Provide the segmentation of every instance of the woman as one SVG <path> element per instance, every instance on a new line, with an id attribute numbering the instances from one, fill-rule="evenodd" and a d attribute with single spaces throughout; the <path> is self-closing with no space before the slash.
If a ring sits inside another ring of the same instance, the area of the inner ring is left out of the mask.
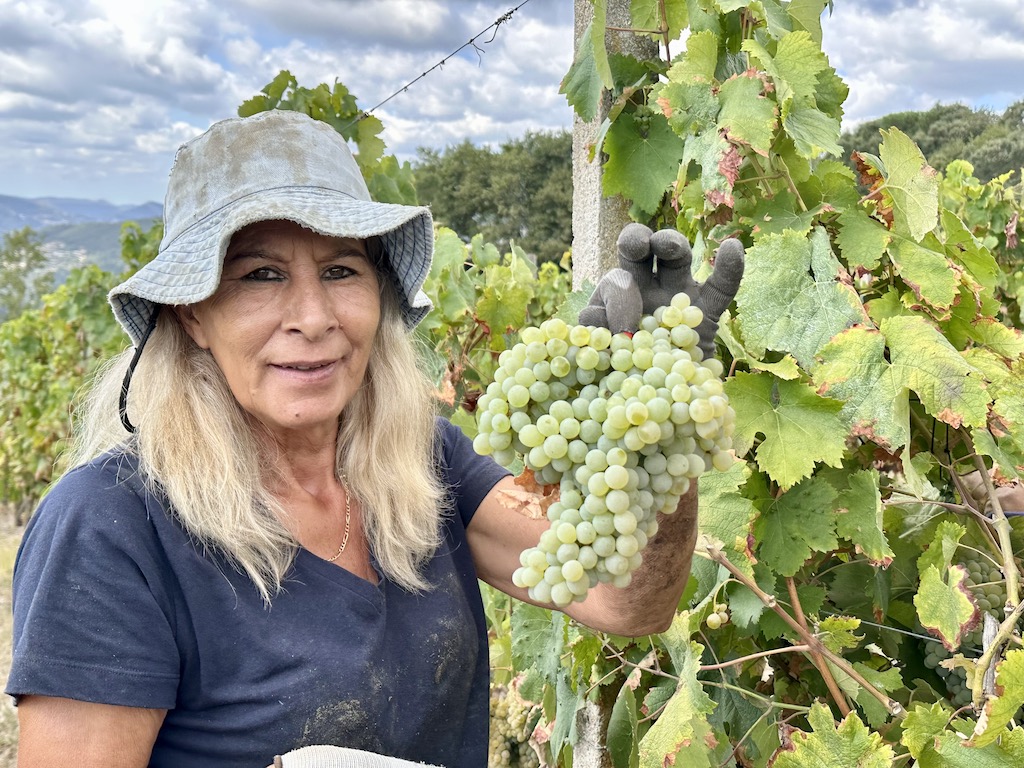
<path id="1" fill-rule="evenodd" d="M 79 420 L 73 465 L 43 501 L 27 531 L 15 571 L 15 651 L 7 691 L 19 701 L 20 766 L 263 766 L 287 751 L 314 744 L 341 745 L 449 767 L 486 764 L 489 661 L 477 577 L 521 600 L 528 597 L 510 583 L 521 550 L 534 544 L 545 525 L 503 505 L 499 493 L 512 484 L 506 470 L 475 454 L 456 428 L 433 416 L 429 382 L 418 370 L 409 332 L 430 308 L 420 288 L 429 269 L 432 227 L 428 209 L 373 203 L 345 142 L 331 127 L 296 113 L 278 111 L 221 122 L 179 150 L 168 182 L 164 240 L 157 258 L 110 294 L 113 311 L 136 345 L 100 377 Z M 668 626 L 685 582 L 695 530 L 695 499 L 691 493 L 664 524 L 629 591 L 602 587 L 566 612 L 596 629 L 625 634 L 657 632 Z"/>

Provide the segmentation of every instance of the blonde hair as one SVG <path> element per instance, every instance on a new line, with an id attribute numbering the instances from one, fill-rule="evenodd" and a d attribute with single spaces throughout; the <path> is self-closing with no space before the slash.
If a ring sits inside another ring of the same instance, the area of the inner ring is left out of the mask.
<path id="1" fill-rule="evenodd" d="M 300 546 L 282 522 L 288 513 L 267 489 L 276 464 L 259 442 L 251 421 L 235 399 L 211 354 L 194 343 L 171 311 L 163 311 L 130 383 L 129 414 L 137 432 L 129 438 L 119 419 L 118 404 L 123 376 L 133 351 L 128 349 L 102 369 L 77 412 L 67 466 L 77 466 L 118 447 L 137 455 L 144 480 L 165 493 L 181 526 L 204 548 L 223 555 L 248 576 L 267 603 L 278 592 Z M 438 546 L 446 496 L 436 472 L 435 413 L 431 382 L 419 367 L 419 361 L 387 274 L 381 274 L 381 320 L 372 348 L 364 383 L 339 417 L 336 469 L 345 471 L 349 489 L 360 502 L 369 547 L 385 576 L 411 592 L 429 588 L 420 570 Z"/>

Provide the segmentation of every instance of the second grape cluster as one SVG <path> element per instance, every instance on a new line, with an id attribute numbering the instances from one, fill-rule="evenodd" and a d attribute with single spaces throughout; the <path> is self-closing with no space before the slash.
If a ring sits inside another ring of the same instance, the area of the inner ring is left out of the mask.
<path id="1" fill-rule="evenodd" d="M 478 402 L 478 433 L 474 441 L 475 450 L 509 467 L 519 456 L 542 484 L 559 486 L 558 500 L 548 507 L 549 526 L 536 546 L 523 551 L 512 581 L 538 601 L 564 607 L 601 581 L 626 587 L 642 561 L 641 553 L 658 528 L 656 513 L 673 513 L 692 482 L 710 466 L 723 470 L 732 465 L 731 439 L 735 416 L 721 385 L 722 365 L 715 359 L 703 361 L 695 329 L 702 321 L 702 312 L 681 292 L 670 304 L 643 318 L 635 334 L 613 334 L 605 328 L 567 324 L 556 318 L 522 330 L 520 343 L 502 353 L 494 379 Z"/>

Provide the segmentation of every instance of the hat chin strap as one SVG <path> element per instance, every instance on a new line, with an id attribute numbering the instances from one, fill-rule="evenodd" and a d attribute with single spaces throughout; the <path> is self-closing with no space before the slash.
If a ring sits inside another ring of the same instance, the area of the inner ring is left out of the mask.
<path id="1" fill-rule="evenodd" d="M 127 401 L 131 380 L 144 348 L 156 327 L 161 305 L 155 304 L 155 309 L 145 332 L 135 350 L 124 377 L 122 383 L 119 401 L 119 413 L 121 422 L 127 432 L 131 434 L 135 433 L 136 429 L 129 419 L 127 413 Z"/>

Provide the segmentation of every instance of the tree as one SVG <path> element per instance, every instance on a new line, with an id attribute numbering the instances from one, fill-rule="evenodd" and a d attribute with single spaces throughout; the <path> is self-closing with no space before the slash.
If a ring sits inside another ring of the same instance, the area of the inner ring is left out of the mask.
<path id="1" fill-rule="evenodd" d="M 30 227 L 5 233 L 0 251 L 0 322 L 15 318 L 27 309 L 37 306 L 43 296 L 53 289 L 53 273 L 39 237 Z"/>
<path id="2" fill-rule="evenodd" d="M 477 147 L 467 140 L 442 151 L 420 147 L 414 171 L 420 202 L 431 205 L 436 220 L 467 238 L 479 234 L 505 251 L 514 243 L 539 261 L 557 261 L 568 248 L 571 241 L 571 209 L 572 203 L 571 136 L 566 132 L 529 132 L 524 137 L 506 142 L 496 151 L 486 147 Z"/>
<path id="3" fill-rule="evenodd" d="M 953 160 L 962 159 L 971 163 L 978 178 L 985 182 L 1009 171 L 1020 173 L 1024 163 L 1024 123 L 1021 118 L 1024 111 L 1024 102 L 1017 102 L 1006 109 L 1002 116 L 985 109 L 974 110 L 962 104 L 937 104 L 929 110 L 893 113 L 861 125 L 854 130 L 843 133 L 840 140 L 848 158 L 852 151 L 877 154 L 882 129 L 898 128 L 916 142 L 931 166 L 941 171 Z"/>

